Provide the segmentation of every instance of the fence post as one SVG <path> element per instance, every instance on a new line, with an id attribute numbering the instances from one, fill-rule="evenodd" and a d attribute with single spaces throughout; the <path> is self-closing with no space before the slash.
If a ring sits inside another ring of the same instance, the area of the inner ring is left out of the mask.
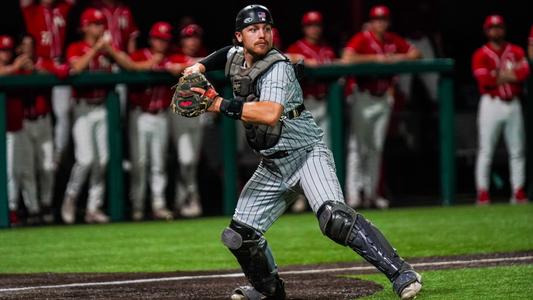
<path id="1" fill-rule="evenodd" d="M 233 213 L 236 206 L 237 195 L 236 186 L 237 171 L 236 150 L 236 121 L 224 116 L 222 118 L 222 131 L 223 159 L 223 214 L 230 217 Z M 223 94 L 225 98 L 233 98 L 231 86 L 226 85 L 223 90 Z"/>
<path id="2" fill-rule="evenodd" d="M 345 170 L 344 139 L 344 128 L 343 124 L 344 122 L 343 118 L 344 114 L 343 109 L 343 86 L 336 80 L 329 85 L 328 94 L 328 114 L 330 117 L 330 131 L 332 151 L 336 167 L 337 175 L 341 188 L 344 188 L 345 180 Z"/>
<path id="3" fill-rule="evenodd" d="M 6 112 L 7 98 L 5 92 L 0 92 L 0 228 L 5 228 L 9 227 L 9 215 L 7 181 L 7 174 L 6 135 L 6 123 L 7 125 Z"/>
<path id="4" fill-rule="evenodd" d="M 124 196 L 123 191 L 124 185 L 122 165 L 123 154 L 122 149 L 122 137 L 120 104 L 118 94 L 114 91 L 110 91 L 108 94 L 106 104 L 107 111 L 108 133 L 109 160 L 107 170 L 107 177 L 108 187 L 107 187 L 109 203 L 109 210 L 110 216 L 113 221 L 120 221 L 124 219 Z"/>
<path id="5" fill-rule="evenodd" d="M 453 81 L 450 75 L 443 74 L 440 80 L 438 90 L 440 110 L 439 109 L 440 141 L 440 170 L 442 201 L 442 205 L 450 205 L 453 203 L 455 195 L 455 145 L 454 112 Z"/>

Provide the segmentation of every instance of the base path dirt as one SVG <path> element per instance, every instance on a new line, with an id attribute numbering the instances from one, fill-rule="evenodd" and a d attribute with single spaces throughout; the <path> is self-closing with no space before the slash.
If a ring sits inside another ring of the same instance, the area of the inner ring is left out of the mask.
<path id="1" fill-rule="evenodd" d="M 23 274 L 0 274 L 0 299 L 227 299 L 235 287 L 246 284 L 246 280 L 238 270 L 219 270 L 215 271 L 151 273 L 45 273 Z M 288 299 L 352 299 L 370 295 L 384 289 L 381 285 L 365 280 L 342 277 L 348 274 L 353 275 L 377 272 L 370 264 L 358 262 L 296 266 L 287 266 L 280 268 L 280 275 L 285 280 Z M 457 268 L 468 268 L 533 263 L 533 251 L 459 256 L 413 258 L 408 260 L 418 271 Z"/>

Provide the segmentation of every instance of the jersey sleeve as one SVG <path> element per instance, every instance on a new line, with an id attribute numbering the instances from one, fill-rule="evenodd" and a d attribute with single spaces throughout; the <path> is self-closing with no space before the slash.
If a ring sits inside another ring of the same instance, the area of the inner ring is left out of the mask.
<path id="1" fill-rule="evenodd" d="M 298 48 L 297 43 L 294 43 L 292 44 L 287 48 L 286 53 L 297 54 L 301 54 L 300 51 L 301 53 L 299 46 Z"/>
<path id="2" fill-rule="evenodd" d="M 360 32 L 350 39 L 345 48 L 353 51 L 357 53 L 361 53 L 364 45 L 365 40 L 363 35 Z"/>
<path id="3" fill-rule="evenodd" d="M 71 44 L 67 49 L 66 56 L 67 62 L 70 64 L 82 56 L 83 56 L 83 54 L 80 47 L 79 48 L 77 44 Z"/>
<path id="4" fill-rule="evenodd" d="M 528 62 L 526 58 L 525 53 L 522 48 L 518 47 L 516 47 L 514 53 L 515 51 L 517 61 L 517 65 L 514 71 L 516 77 L 518 81 L 522 81 L 526 80 L 526 79 L 530 73 L 529 63 Z"/>
<path id="5" fill-rule="evenodd" d="M 408 41 L 401 37 L 397 35 L 394 35 L 393 38 L 394 43 L 397 49 L 397 52 L 403 54 L 409 52 L 414 46 L 408 42 Z"/>
<path id="6" fill-rule="evenodd" d="M 293 68 L 289 62 L 278 62 L 272 66 L 270 70 L 260 79 L 258 88 L 259 92 L 259 101 L 268 101 L 277 103 L 286 106 L 288 99 L 289 101 L 290 86 L 296 79 Z"/>
<path id="7" fill-rule="evenodd" d="M 480 86 L 487 87 L 492 87 L 497 86 L 496 76 L 493 71 L 492 73 L 490 67 L 486 62 L 485 57 L 482 51 L 479 50 L 474 53 L 472 60 L 472 71 L 474 76 L 478 82 Z"/>

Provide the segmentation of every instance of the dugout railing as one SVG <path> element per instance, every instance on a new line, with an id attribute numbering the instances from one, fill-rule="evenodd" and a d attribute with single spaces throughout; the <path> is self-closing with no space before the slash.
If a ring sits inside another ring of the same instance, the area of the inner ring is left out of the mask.
<path id="1" fill-rule="evenodd" d="M 452 74 L 455 61 L 451 59 L 436 59 L 384 64 L 331 65 L 306 69 L 306 77 L 322 79 L 329 82 L 328 103 L 329 114 L 336 117 L 330 118 L 331 126 L 332 151 L 334 156 L 338 175 L 342 185 L 344 187 L 345 167 L 343 113 L 344 91 L 341 78 L 348 75 L 366 75 L 437 72 L 441 74 L 438 89 L 439 103 L 440 169 L 442 204 L 449 205 L 453 203 L 455 192 L 454 98 L 454 91 Z M 0 77 L 0 147 L 0 228 L 9 227 L 6 155 L 6 92 L 11 89 L 40 88 L 66 84 L 74 86 L 113 86 L 120 83 L 131 85 L 160 83 L 173 84 L 176 80 L 171 74 L 151 72 L 142 73 L 132 72 L 123 72 L 119 73 L 84 73 L 61 80 L 50 74 L 15 75 Z M 113 221 L 120 221 L 124 219 L 125 196 L 122 163 L 123 153 L 120 105 L 118 95 L 113 91 L 108 94 L 106 104 L 108 111 L 109 130 L 108 135 L 110 154 L 107 176 L 108 213 Z M 236 121 L 228 118 L 222 118 L 221 126 L 224 137 L 222 148 L 224 174 L 223 183 L 223 213 L 231 216 L 237 200 Z M 207 74 L 212 81 L 225 81 L 222 71 Z M 227 83 L 223 91 L 226 96 L 231 97 L 231 89 Z M 528 149 L 532 149 L 532 130 L 528 130 L 529 138 Z M 528 111 L 532 111 L 533 101 L 528 101 L 529 105 Z M 528 128 L 532 128 L 532 119 L 528 118 Z M 533 168 L 530 162 L 529 171 Z M 529 83 L 533 87 L 531 79 Z"/>

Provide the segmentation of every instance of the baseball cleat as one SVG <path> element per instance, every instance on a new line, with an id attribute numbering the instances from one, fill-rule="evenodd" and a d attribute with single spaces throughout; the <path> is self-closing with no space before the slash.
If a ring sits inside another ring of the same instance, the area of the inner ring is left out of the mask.
<path id="1" fill-rule="evenodd" d="M 514 193 L 510 201 L 511 204 L 526 204 L 528 201 L 526 194 L 522 188 L 518 188 Z"/>
<path id="2" fill-rule="evenodd" d="M 87 211 L 85 215 L 85 222 L 88 223 L 99 223 L 97 224 L 109 223 L 109 217 L 102 212 L 103 211 L 96 209 L 98 210 L 92 211 Z"/>
<path id="3" fill-rule="evenodd" d="M 163 220 L 172 220 L 173 218 L 172 212 L 169 210 L 165 208 L 161 208 L 153 211 L 153 215 L 154 219 Z"/>
<path id="4" fill-rule="evenodd" d="M 68 196 L 66 196 L 63 202 L 61 209 L 61 215 L 64 222 L 64 223 L 69 224 L 73 224 L 75 221 L 75 212 L 76 206 L 74 197 Z"/>
<path id="5" fill-rule="evenodd" d="M 478 195 L 476 203 L 479 206 L 486 205 L 490 204 L 490 197 L 488 191 L 484 190 L 480 190 L 478 193 Z"/>

